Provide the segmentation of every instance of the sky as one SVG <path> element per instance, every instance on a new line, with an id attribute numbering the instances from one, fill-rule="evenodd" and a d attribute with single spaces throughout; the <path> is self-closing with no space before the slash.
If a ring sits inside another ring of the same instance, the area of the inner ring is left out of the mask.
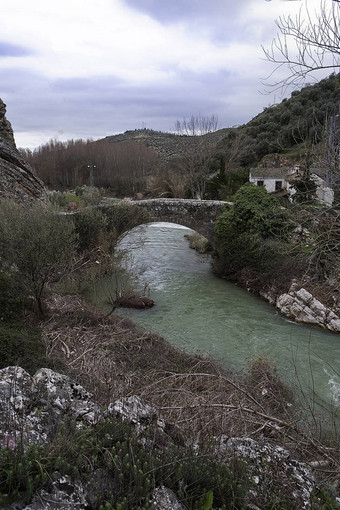
<path id="1" fill-rule="evenodd" d="M 173 131 L 176 121 L 196 115 L 217 116 L 219 128 L 246 123 L 268 106 L 282 100 L 282 92 L 271 90 L 269 95 L 263 82 L 273 70 L 273 65 L 265 60 L 261 45 L 268 48 L 277 31 L 274 20 L 283 15 L 295 16 L 304 2 L 308 1 L 309 8 L 316 8 L 321 0 L 30 0 L 2 0 L 0 6 L 0 97 L 7 106 L 7 118 L 12 124 L 17 146 L 33 149 L 48 142 L 51 138 L 63 141 L 70 139 L 97 139 L 129 130 L 145 128 L 163 131 Z"/>

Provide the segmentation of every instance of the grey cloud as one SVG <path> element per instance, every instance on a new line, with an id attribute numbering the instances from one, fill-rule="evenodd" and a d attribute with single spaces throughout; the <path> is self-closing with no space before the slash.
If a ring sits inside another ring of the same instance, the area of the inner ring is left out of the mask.
<path id="1" fill-rule="evenodd" d="M 200 36 L 201 32 L 216 45 L 223 45 L 230 41 L 244 43 L 248 40 L 252 42 L 252 36 L 245 30 L 244 19 L 244 13 L 249 5 L 254 2 L 251 0 L 244 0 L 240 1 L 230 0 L 214 0 L 210 2 L 206 0 L 173 0 L 169 1 L 151 0 L 125 0 L 125 3 L 131 8 L 147 15 L 164 25 L 168 25 L 180 23 L 185 25 L 187 31 Z M 274 21 L 268 22 L 268 27 L 264 28 L 268 32 L 274 25 Z M 265 5 L 265 0 L 257 0 L 259 4 Z"/>
<path id="2" fill-rule="evenodd" d="M 226 22 L 239 8 L 238 3 L 228 0 L 214 0 L 212 3 L 205 0 L 186 0 L 184 3 L 183 0 L 172 0 L 168 2 L 162 2 L 158 0 L 125 0 L 126 4 L 134 9 L 144 13 L 163 23 L 175 22 L 185 19 L 193 20 L 205 18 L 207 20 L 215 18 L 216 22 L 216 16 L 224 18 Z"/>
<path id="3" fill-rule="evenodd" d="M 56 132 L 73 133 L 72 138 L 97 138 L 131 129 L 139 128 L 145 124 L 152 129 L 168 131 L 172 129 L 176 120 L 196 114 L 209 115 L 214 114 L 218 116 L 220 127 L 243 123 L 248 121 L 262 109 L 263 97 L 254 92 L 254 85 L 250 82 L 246 86 L 226 73 L 197 75 L 188 71 L 179 75 L 176 82 L 160 87 L 142 87 L 136 88 L 122 83 L 114 77 L 107 77 L 50 81 L 34 73 L 27 75 L 22 71 L 13 72 L 7 81 L 7 93 L 2 99 L 7 103 L 9 119 L 12 123 L 14 130 L 22 132 L 27 131 L 47 133 L 45 143 Z M 25 83 L 21 93 L 9 94 L 9 81 Z"/>
<path id="4" fill-rule="evenodd" d="M 20 57 L 27 56 L 32 54 L 33 53 L 26 48 L 22 46 L 9 43 L 4 41 L 0 41 L 0 58 L 3 57 Z"/>

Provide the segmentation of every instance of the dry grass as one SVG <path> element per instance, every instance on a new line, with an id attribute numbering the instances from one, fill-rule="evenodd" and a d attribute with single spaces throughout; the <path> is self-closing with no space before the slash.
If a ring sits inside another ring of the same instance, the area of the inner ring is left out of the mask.
<path id="1" fill-rule="evenodd" d="M 68 367 L 69 373 L 93 393 L 96 401 L 104 405 L 124 396 L 139 395 L 146 402 L 158 409 L 160 417 L 175 425 L 172 433 L 193 437 L 198 441 L 223 434 L 228 437 L 245 436 L 280 444 L 293 451 L 295 456 L 309 460 L 321 460 L 334 474 L 334 466 L 340 469 L 337 451 L 326 447 L 299 425 L 299 412 L 291 402 L 292 395 L 275 374 L 275 368 L 264 358 L 255 359 L 247 374 L 228 374 L 213 361 L 198 355 L 189 355 L 172 346 L 161 337 L 140 330 L 129 320 L 116 316 L 106 316 L 77 296 L 65 296 L 53 295 L 49 302 L 50 316 L 41 325 L 47 353 L 60 359 Z"/>

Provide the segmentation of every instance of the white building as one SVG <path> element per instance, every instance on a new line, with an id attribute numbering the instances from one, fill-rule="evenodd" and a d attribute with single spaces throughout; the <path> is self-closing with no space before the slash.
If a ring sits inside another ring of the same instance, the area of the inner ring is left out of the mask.
<path id="1" fill-rule="evenodd" d="M 284 190 L 288 191 L 291 196 L 294 192 L 294 188 L 293 190 L 288 182 L 296 175 L 297 170 L 296 168 L 278 167 L 258 167 L 250 170 L 249 181 L 253 183 L 258 186 L 264 186 L 269 193 L 275 192 L 279 192 Z"/>
<path id="2" fill-rule="evenodd" d="M 295 190 L 290 183 L 293 180 L 300 177 L 299 169 L 296 165 L 295 167 L 258 167 L 250 170 L 249 181 L 258 186 L 264 186 L 268 193 L 281 192 L 287 191 L 286 192 L 290 198 L 295 194 Z M 315 181 L 317 185 L 316 193 L 317 199 L 320 202 L 328 205 L 332 205 L 334 198 L 334 192 L 331 188 L 326 186 L 326 183 L 321 174 L 317 169 L 313 168 L 311 176 Z"/>

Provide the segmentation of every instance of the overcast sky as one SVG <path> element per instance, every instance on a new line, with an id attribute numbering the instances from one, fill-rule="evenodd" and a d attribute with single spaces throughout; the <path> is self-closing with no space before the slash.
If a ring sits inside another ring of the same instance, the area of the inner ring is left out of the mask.
<path id="1" fill-rule="evenodd" d="M 266 96 L 261 82 L 273 69 L 273 65 L 264 60 L 261 45 L 268 47 L 276 32 L 275 19 L 284 14 L 296 15 L 304 0 L 57 0 L 2 0 L 0 8 L 0 97 L 7 105 L 7 117 L 13 125 L 17 146 L 33 148 L 55 138 L 62 140 L 73 138 L 96 139 L 128 130 L 145 127 L 156 130 L 171 131 L 177 119 L 199 114 L 204 116 L 217 115 L 220 128 L 246 123 L 267 106 L 281 100 L 279 91 Z M 310 7 L 318 6 L 321 0 L 307 0 Z"/>

